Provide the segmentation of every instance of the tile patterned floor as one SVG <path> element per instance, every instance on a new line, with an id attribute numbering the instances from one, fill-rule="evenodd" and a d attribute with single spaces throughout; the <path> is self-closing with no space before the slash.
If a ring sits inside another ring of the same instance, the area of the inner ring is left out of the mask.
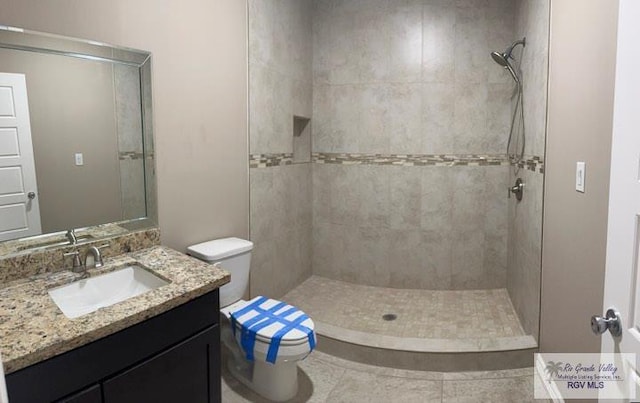
<path id="1" fill-rule="evenodd" d="M 399 337 L 462 339 L 521 336 L 525 335 L 506 289 L 449 291 L 419 290 L 384 288 L 359 285 L 333 280 L 317 276 L 313 276 L 284 296 L 283 300 L 300 308 L 317 321 L 352 330 Z M 382 320 L 382 314 L 391 313 L 397 315 L 397 319 L 393 321 Z"/>
<path id="2" fill-rule="evenodd" d="M 458 402 L 481 403 L 533 402 L 533 368 L 497 371 L 449 373 L 410 371 L 371 366 L 347 361 L 316 351 L 298 365 L 299 392 L 291 402 L 329 402 L 378 403 L 428 402 L 449 403 Z M 254 393 L 232 377 L 226 368 L 227 354 L 223 355 L 222 401 L 232 403 L 254 402 L 263 403 L 267 401 Z"/>

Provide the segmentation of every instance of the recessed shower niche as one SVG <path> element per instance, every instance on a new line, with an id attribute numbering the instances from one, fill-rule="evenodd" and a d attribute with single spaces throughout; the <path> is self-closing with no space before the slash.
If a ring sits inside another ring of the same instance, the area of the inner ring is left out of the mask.
<path id="1" fill-rule="evenodd" d="M 355 360 L 378 358 L 375 364 L 418 369 L 456 370 L 529 366 L 539 333 L 541 248 L 549 23 L 549 0 L 498 0 L 487 2 L 421 0 L 397 2 L 384 0 L 249 0 L 249 17 L 251 200 L 251 236 L 256 248 L 252 263 L 251 295 L 273 295 L 302 308 L 319 324 L 319 349 Z M 520 203 L 507 193 L 519 177 L 527 188 Z M 297 149 L 310 146 L 311 159 L 302 159 Z M 388 311 L 398 315 L 394 322 L 381 319 Z M 312 118 L 306 127 L 291 115 Z M 291 145 L 291 132 L 302 134 Z M 524 108 L 517 110 L 519 90 Z M 492 54 L 506 58 L 498 65 Z M 517 129 L 511 129 L 515 109 Z M 512 150 L 506 150 L 512 134 Z"/>
<path id="2" fill-rule="evenodd" d="M 293 119 L 293 163 L 307 162 L 311 162 L 311 119 L 309 118 L 294 116 Z"/>

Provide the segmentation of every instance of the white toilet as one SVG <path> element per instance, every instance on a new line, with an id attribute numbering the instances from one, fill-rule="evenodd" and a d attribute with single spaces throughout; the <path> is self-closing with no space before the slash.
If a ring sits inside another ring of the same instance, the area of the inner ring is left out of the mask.
<path id="1" fill-rule="evenodd" d="M 316 338 L 313 321 L 302 311 L 283 302 L 259 296 L 249 301 L 241 300 L 248 286 L 251 255 L 253 243 L 239 238 L 223 238 L 194 245 L 187 248 L 188 254 L 201 260 L 217 265 L 231 273 L 231 282 L 220 288 L 220 308 L 222 323 L 221 335 L 223 343 L 233 352 L 233 359 L 229 361 L 229 369 L 236 378 L 262 396 L 273 401 L 284 401 L 293 398 L 297 392 L 297 361 L 304 359 L 315 348 Z"/>

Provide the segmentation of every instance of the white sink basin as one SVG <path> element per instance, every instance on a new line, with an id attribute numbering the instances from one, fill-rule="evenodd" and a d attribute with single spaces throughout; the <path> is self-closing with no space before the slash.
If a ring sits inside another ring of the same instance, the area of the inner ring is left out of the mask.
<path id="1" fill-rule="evenodd" d="M 56 304 L 67 317 L 73 319 L 95 311 L 103 307 L 110 306 L 170 283 L 165 280 L 138 266 L 133 265 L 100 275 L 84 279 L 62 286 L 50 289 L 48 293 Z"/>

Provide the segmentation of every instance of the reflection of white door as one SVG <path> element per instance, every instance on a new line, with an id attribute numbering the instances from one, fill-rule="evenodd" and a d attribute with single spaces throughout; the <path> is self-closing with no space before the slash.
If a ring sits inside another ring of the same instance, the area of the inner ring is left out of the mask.
<path id="1" fill-rule="evenodd" d="M 21 74 L 0 73 L 0 241 L 41 234 L 41 227 L 36 178 L 35 166 L 33 152 L 25 75 Z"/>
<path id="2" fill-rule="evenodd" d="M 605 288 L 603 305 L 605 311 L 612 308 L 620 312 L 622 327 L 622 336 L 616 339 L 607 332 L 602 336 L 602 353 L 635 353 L 640 360 L 640 178 L 640 108 L 638 102 L 640 91 L 640 52 L 636 41 L 640 36 L 640 2 L 636 0 L 620 0 L 614 115 L 607 250 Z M 637 363 L 631 363 L 636 369 L 640 368 Z"/>

